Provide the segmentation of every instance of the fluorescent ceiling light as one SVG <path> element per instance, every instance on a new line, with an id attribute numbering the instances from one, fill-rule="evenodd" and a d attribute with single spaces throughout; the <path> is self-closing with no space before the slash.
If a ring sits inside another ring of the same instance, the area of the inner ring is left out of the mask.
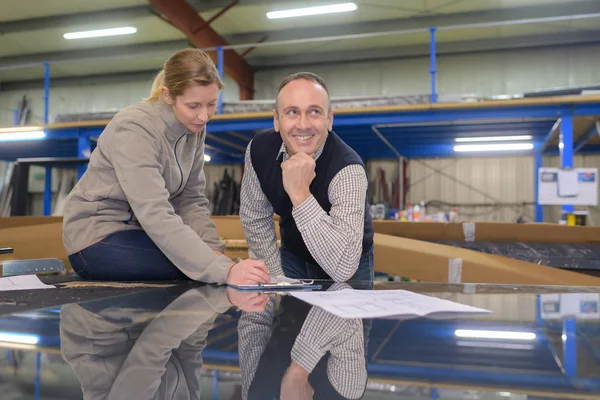
<path id="1" fill-rule="evenodd" d="M 536 340 L 536 334 L 532 332 L 499 331 L 481 330 L 476 330 L 458 329 L 454 332 L 456 336 L 462 338 L 469 338 L 492 339 L 522 340 Z"/>
<path id="2" fill-rule="evenodd" d="M 0 332 L 0 341 L 5 342 L 25 344 L 33 345 L 39 343 L 39 338 L 37 335 L 25 334 L 19 334 L 3 332 Z"/>
<path id="3" fill-rule="evenodd" d="M 115 28 L 85 31 L 66 33 L 62 36 L 66 39 L 76 39 L 89 38 L 110 36 L 123 35 L 136 33 L 137 29 L 133 27 L 121 27 L 119 28 Z"/>
<path id="4" fill-rule="evenodd" d="M 211 157 L 209 155 L 205 154 L 204 155 L 204 160 L 205 162 L 209 162 L 211 161 Z"/>
<path id="5" fill-rule="evenodd" d="M 37 140 L 43 139 L 47 136 L 43 130 L 12 130 L 14 131 L 0 132 L 0 142 L 9 141 Z"/>
<path id="6" fill-rule="evenodd" d="M 500 349 L 521 350 L 525 350 L 529 351 L 534 350 L 534 344 L 512 343 L 498 343 L 494 342 L 468 341 L 460 341 L 460 340 L 455 343 L 461 347 L 486 348 Z"/>
<path id="7" fill-rule="evenodd" d="M 273 11 L 266 14 L 268 19 L 277 19 L 295 17 L 316 15 L 325 14 L 353 11 L 357 9 L 356 3 L 344 3 L 320 6 L 292 9 L 277 11 Z"/>
<path id="8" fill-rule="evenodd" d="M 474 152 L 497 151 L 507 151 L 530 150 L 535 146 L 531 143 L 510 143 L 508 144 L 484 144 L 462 145 L 458 145 L 454 146 L 454 152 Z"/>
<path id="9" fill-rule="evenodd" d="M 503 141 L 514 141 L 531 140 L 533 137 L 530 135 L 520 135 L 516 136 L 500 136 L 478 137 L 465 137 L 455 138 L 455 142 L 480 142 Z"/>

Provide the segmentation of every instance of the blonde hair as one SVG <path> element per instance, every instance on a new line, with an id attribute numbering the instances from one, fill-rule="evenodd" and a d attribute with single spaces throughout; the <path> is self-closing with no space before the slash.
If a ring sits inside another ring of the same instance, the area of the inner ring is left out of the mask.
<path id="1" fill-rule="evenodd" d="M 207 86 L 211 84 L 216 84 L 221 91 L 224 86 L 217 69 L 211 58 L 204 51 L 193 48 L 186 48 L 175 53 L 165 62 L 163 68 L 156 77 L 152 85 L 150 97 L 145 101 L 155 101 L 161 97 L 162 87 L 166 87 L 173 98 L 182 95 L 185 90 L 190 87 L 196 85 Z"/>

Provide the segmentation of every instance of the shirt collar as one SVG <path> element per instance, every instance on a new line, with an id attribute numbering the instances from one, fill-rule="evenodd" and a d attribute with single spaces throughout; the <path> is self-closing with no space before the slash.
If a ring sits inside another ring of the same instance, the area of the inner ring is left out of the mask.
<path id="1" fill-rule="evenodd" d="M 168 104 L 161 98 L 155 100 L 152 105 L 155 109 L 158 116 L 163 122 L 165 125 L 166 134 L 174 139 L 177 139 L 183 135 L 191 133 L 177 118 L 174 113 L 172 107 Z"/>
<path id="2" fill-rule="evenodd" d="M 287 161 L 290 157 L 288 153 L 284 142 L 282 144 L 277 154 L 276 159 L 277 161 L 281 156 L 282 158 L 283 156 L 282 161 Z M 315 161 L 319 158 L 323 151 L 326 140 L 317 150 L 314 157 Z M 329 132 L 328 135 L 330 134 Z"/>

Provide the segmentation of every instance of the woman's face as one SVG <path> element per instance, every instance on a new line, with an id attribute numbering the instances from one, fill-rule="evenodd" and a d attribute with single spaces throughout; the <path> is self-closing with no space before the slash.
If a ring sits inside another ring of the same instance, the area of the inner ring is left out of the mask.
<path id="1" fill-rule="evenodd" d="M 217 107 L 219 92 L 219 88 L 215 82 L 206 86 L 196 85 L 185 89 L 182 95 L 177 96 L 174 100 L 170 95 L 166 87 L 163 87 L 163 95 L 166 102 L 172 106 L 175 115 L 180 122 L 188 129 L 193 132 L 200 132 L 204 130 L 206 124 L 215 113 Z"/>

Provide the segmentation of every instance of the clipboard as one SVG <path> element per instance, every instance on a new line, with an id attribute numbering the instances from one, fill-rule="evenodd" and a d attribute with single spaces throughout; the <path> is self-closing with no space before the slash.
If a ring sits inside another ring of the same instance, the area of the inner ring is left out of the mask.
<path id="1" fill-rule="evenodd" d="M 292 291 L 309 291 L 323 288 L 321 284 L 315 284 L 313 280 L 299 280 L 299 283 L 279 282 L 273 283 L 250 285 L 232 285 L 228 284 L 228 287 L 241 291 L 261 292 L 266 293 L 272 293 Z"/>

